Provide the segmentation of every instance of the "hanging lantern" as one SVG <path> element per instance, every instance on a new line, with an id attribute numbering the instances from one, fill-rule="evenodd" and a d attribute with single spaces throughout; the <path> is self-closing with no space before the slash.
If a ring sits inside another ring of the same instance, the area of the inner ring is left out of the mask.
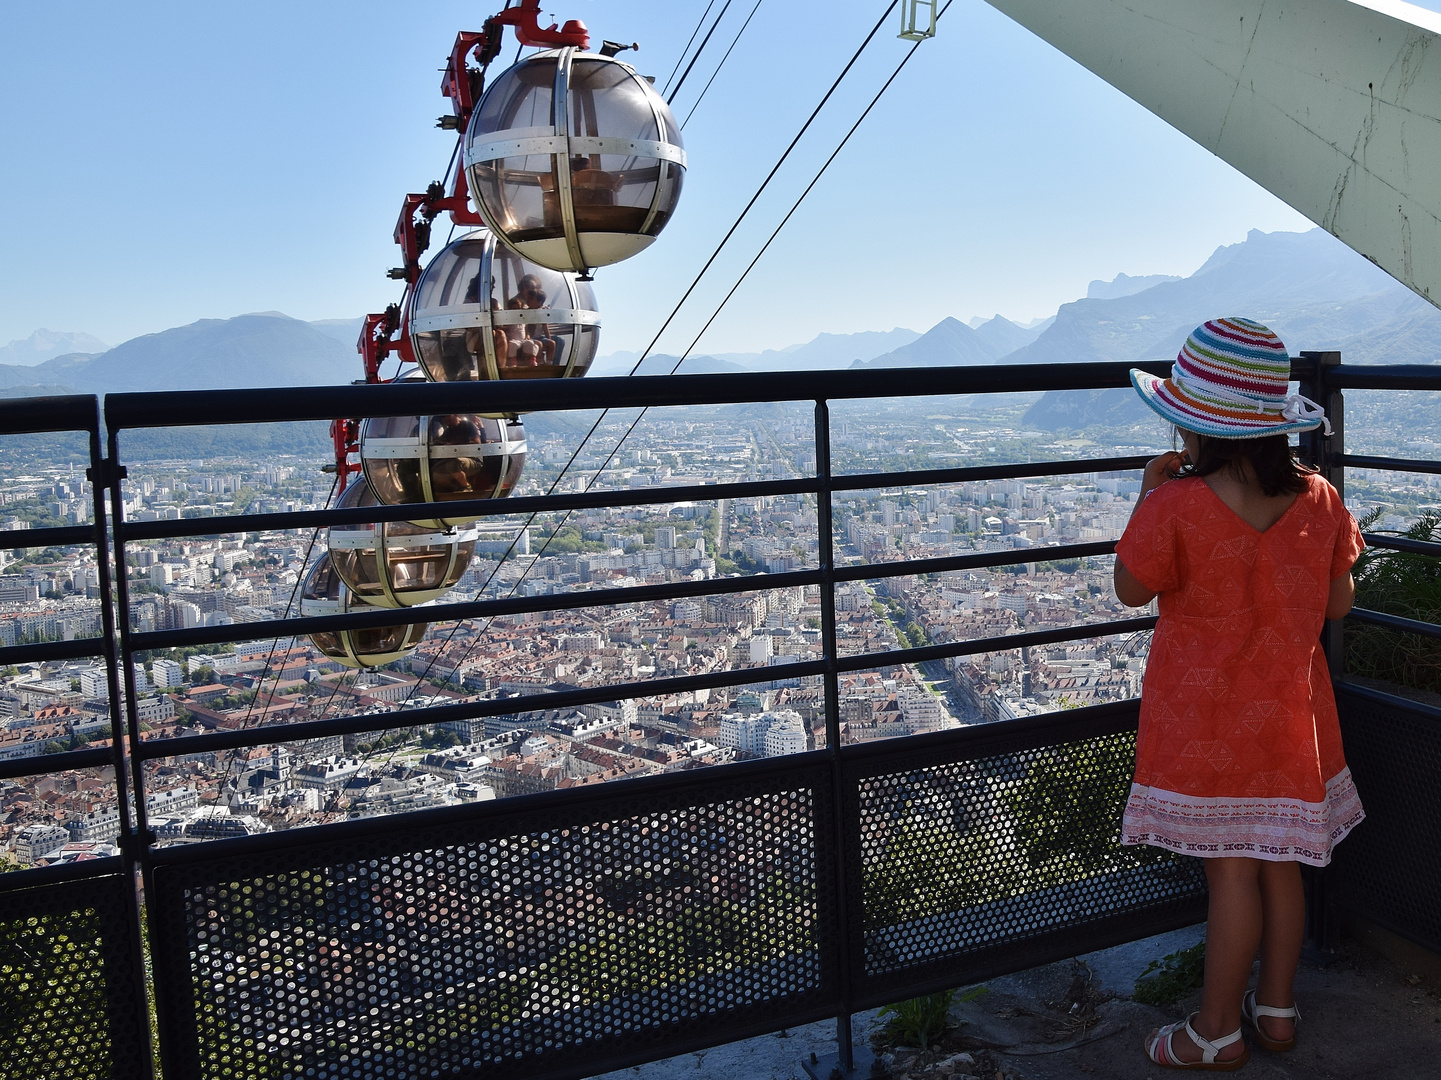
<path id="1" fill-rule="evenodd" d="M 411 503 L 503 498 L 511 494 L 521 475 L 527 451 L 523 424 L 514 416 L 491 417 L 463 414 L 367 418 L 361 427 L 359 445 L 364 474 L 379 502 L 389 505 Z M 478 518 L 412 519 L 411 524 L 432 529 L 446 529 L 475 522 Z"/>
<path id="2" fill-rule="evenodd" d="M 386 522 L 331 526 L 327 547 L 336 571 L 348 589 L 363 603 L 386 608 L 418 605 L 438 598 L 456 584 L 472 560 L 476 539 L 476 531 L 443 530 L 404 522 Z M 357 479 L 337 501 L 337 509 L 378 506 L 379 502 L 367 481 Z"/>
<path id="3" fill-rule="evenodd" d="M 501 74 L 491 85 L 471 117 L 463 150 L 469 188 L 486 222 L 516 252 L 544 266 L 579 272 L 625 260 L 649 246 L 671 218 L 680 195 L 686 159 L 679 130 L 663 98 L 632 67 L 614 58 L 563 48 L 531 55 Z"/>
<path id="4" fill-rule="evenodd" d="M 599 342 L 600 318 L 591 285 L 567 274 L 532 263 L 499 244 L 490 230 L 478 229 L 459 238 L 435 256 L 418 279 L 407 314 L 407 325 L 414 354 L 427 378 L 440 382 L 583 376 L 594 360 Z"/>
<path id="5" fill-rule="evenodd" d="M 310 640 L 322 654 L 348 667 L 357 668 L 374 668 L 402 659 L 420 644 L 428 629 L 428 623 L 413 623 L 375 628 L 323 632 L 310 635 Z M 301 615 L 308 617 L 332 615 L 368 609 L 372 606 L 357 600 L 340 579 L 328 554 L 318 560 L 303 584 L 301 595 Z"/>

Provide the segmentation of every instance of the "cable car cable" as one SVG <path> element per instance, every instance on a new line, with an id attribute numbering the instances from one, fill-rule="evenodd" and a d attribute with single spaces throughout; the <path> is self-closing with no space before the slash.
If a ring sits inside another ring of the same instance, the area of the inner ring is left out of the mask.
<path id="1" fill-rule="evenodd" d="M 316 547 L 316 542 L 320 537 L 320 529 L 316 528 L 310 531 L 310 543 L 305 548 L 305 554 L 300 563 L 300 574 L 295 580 L 295 585 L 290 591 L 290 600 L 285 601 L 285 613 L 280 619 L 290 619 L 290 611 L 295 603 L 295 599 L 305 578 L 305 570 L 310 564 L 310 556 Z M 241 723 L 242 732 L 251 720 L 251 712 L 269 674 L 269 667 L 275 658 L 275 646 L 281 640 L 276 637 L 271 642 L 265 661 L 265 666 L 261 670 L 261 676 L 255 684 L 255 695 L 245 712 L 245 716 Z M 336 498 L 336 487 L 340 482 L 340 474 L 336 473 L 336 479 L 330 481 L 330 493 L 326 497 L 326 509 L 330 509 L 330 500 Z M 276 678 L 275 685 L 280 685 L 280 679 Z"/>
<path id="2" fill-rule="evenodd" d="M 916 41 L 866 107 L 756 254 L 677 362 L 672 375 L 689 355 L 776 238 L 849 141 L 856 131 L 898 76 L 922 42 Z M 938 20 L 955 0 L 948 0 L 936 15 Z"/>
<path id="3" fill-rule="evenodd" d="M 689 51 L 690 48 L 714 5 L 715 0 L 710 0 L 706 8 L 691 35 L 687 43 L 662 87 L 661 94 L 666 92 Z"/>
<path id="4" fill-rule="evenodd" d="M 726 0 L 725 4 L 716 18 L 681 77 L 666 99 L 667 105 L 671 104 L 679 93 L 683 85 L 708 44 L 715 31 L 718 27 L 733 0 Z"/>
<path id="5" fill-rule="evenodd" d="M 655 336 L 628 373 L 633 376 L 658 342 L 660 338 L 698 285 L 700 281 L 708 271 L 756 203 L 801 139 L 847 75 L 896 7 L 900 0 L 892 0 L 876 23 L 857 48 L 807 119 L 746 205 L 714 251 L 680 299 Z M 580 452 L 587 444 L 610 411 L 605 409 L 582 439 L 557 477 L 548 490 L 547 494 L 553 493 L 556 488 L 577 458 Z M 598 479 L 630 434 L 636 427 L 647 411 L 643 409 L 620 439 L 587 485 L 585 490 L 589 490 Z M 423 680 L 435 661 L 448 645 L 461 625 L 458 621 L 447 639 L 424 670 L 420 678 L 405 699 L 408 703 L 410 698 Z M 481 587 L 480 592 L 488 588 L 495 575 L 513 551 L 520 536 L 516 537 L 498 561 L 496 568 Z M 561 522 L 546 540 L 536 558 L 540 556 L 548 546 L 550 541 L 569 518 L 571 512 L 567 512 Z M 524 580 L 529 571 L 529 567 L 520 576 L 512 590 L 511 596 Z M 682 357 L 672 369 L 671 373 L 674 374 L 686 357 Z M 530 527 L 536 515 L 533 513 L 522 530 Z M 914 51 L 914 45 L 912 51 L 903 59 L 901 67 Z M 712 34 L 720 19 L 719 15 L 715 24 L 712 25 Z M 867 113 L 874 104 L 874 99 L 872 105 L 867 107 Z M 535 560 L 531 560 L 531 567 L 535 565 Z M 855 127 L 846 137 L 848 140 Z M 486 628 L 482 628 L 481 633 L 489 626 L 489 619 Z M 889 87 L 891 79 L 884 85 Z M 728 8 L 730 0 L 726 0 Z M 896 74 L 893 74 L 891 78 L 893 80 Z M 725 14 L 723 9 L 721 15 Z M 704 41 L 701 47 L 704 48 Z"/>
<path id="6" fill-rule="evenodd" d="M 801 139 L 893 11 L 900 0 L 891 0 L 885 11 L 860 44 L 807 119 L 765 178 L 675 306 L 657 333 L 627 374 L 632 377 L 643 363 L 673 320 L 735 233 Z M 604 410 L 581 440 L 547 492 L 552 493 L 574 463 L 580 452 L 588 443 L 608 414 L 609 410 Z M 481 587 L 481 591 L 488 587 L 494 576 L 514 550 L 517 536 L 498 561 L 496 569 Z M 458 622 L 436 655 L 446 647 L 460 626 Z M 536 515 L 532 514 L 523 528 L 529 528 Z M 430 665 L 426 665 L 425 674 L 429 671 Z"/>
<path id="7" fill-rule="evenodd" d="M 715 310 L 690 345 L 672 367 L 670 374 L 675 374 L 744 281 L 876 105 L 914 55 L 921 42 L 917 41 L 911 47 L 838 144 L 787 213 L 768 238 Z M 638 414 L 587 483 L 585 490 L 589 491 L 608 467 L 648 411 L 648 406 Z M 573 511 L 567 511 L 513 587 L 512 596 L 553 539 L 566 524 Z M 593 425 L 550 488 L 552 492 L 604 418 L 605 412 Z M 942 16 L 954 0 L 948 0 L 936 17 Z"/>
<path id="8" fill-rule="evenodd" d="M 680 124 L 680 128 L 683 132 L 686 125 L 703 100 L 719 72 L 723 68 L 731 53 L 748 26 L 763 0 L 756 0 L 755 4 L 714 71 L 696 101 L 691 107 L 686 117 Z"/>
<path id="9" fill-rule="evenodd" d="M 657 333 L 628 374 L 633 375 L 639 368 L 735 233 L 822 109 L 901 0 L 893 0 L 884 13 L 857 49 L 746 205 L 668 316 Z"/>

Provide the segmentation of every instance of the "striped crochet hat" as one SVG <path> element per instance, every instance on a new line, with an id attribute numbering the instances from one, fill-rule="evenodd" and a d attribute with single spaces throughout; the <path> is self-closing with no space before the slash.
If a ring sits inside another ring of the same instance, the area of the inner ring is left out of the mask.
<path id="1" fill-rule="evenodd" d="M 1290 359 L 1282 341 L 1263 324 L 1238 316 L 1205 322 L 1190 334 L 1178 355 L 1170 377 L 1164 380 L 1135 368 L 1129 373 L 1134 387 L 1148 407 L 1179 428 L 1212 437 L 1233 439 L 1266 436 L 1324 426 L 1327 434 L 1332 430 L 1319 404 L 1289 391 Z"/>

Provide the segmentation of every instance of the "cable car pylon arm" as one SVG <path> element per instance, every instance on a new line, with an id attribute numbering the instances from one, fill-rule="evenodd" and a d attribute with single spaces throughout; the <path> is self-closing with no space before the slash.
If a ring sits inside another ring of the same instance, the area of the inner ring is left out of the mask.
<path id="1" fill-rule="evenodd" d="M 1441 307 L 1441 97 L 1441 55 L 1436 55 L 1441 15 L 1395 0 L 1052 0 L 987 0 L 991 5 L 1078 62 L 1281 199 L 1429 301 Z"/>

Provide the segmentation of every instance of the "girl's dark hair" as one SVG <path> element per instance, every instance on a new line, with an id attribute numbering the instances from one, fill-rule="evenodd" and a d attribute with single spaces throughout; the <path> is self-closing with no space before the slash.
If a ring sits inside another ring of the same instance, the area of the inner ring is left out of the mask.
<path id="1" fill-rule="evenodd" d="M 1282 494 L 1301 493 L 1307 489 L 1306 477 L 1316 471 L 1300 463 L 1285 434 L 1239 439 L 1225 439 L 1196 434 L 1198 442 L 1198 460 L 1194 461 L 1185 475 L 1204 476 L 1226 469 L 1239 480 L 1246 480 L 1244 463 L 1249 462 L 1264 494 L 1271 497 Z"/>

